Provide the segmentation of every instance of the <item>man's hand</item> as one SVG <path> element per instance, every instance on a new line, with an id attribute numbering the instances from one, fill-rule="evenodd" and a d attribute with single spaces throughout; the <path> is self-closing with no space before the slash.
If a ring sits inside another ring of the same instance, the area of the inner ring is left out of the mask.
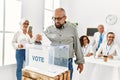
<path id="1" fill-rule="evenodd" d="M 83 70 L 83 64 L 78 64 L 77 71 L 78 69 L 80 74 Z"/>
<path id="2" fill-rule="evenodd" d="M 113 59 L 113 56 L 111 55 L 106 56 L 110 59 Z"/>
<path id="3" fill-rule="evenodd" d="M 22 44 L 18 44 L 18 48 L 23 48 L 23 45 Z"/>
<path id="4" fill-rule="evenodd" d="M 99 52 L 98 57 L 101 57 L 104 56 L 100 53 Z"/>
<path id="5" fill-rule="evenodd" d="M 35 38 L 35 42 L 36 41 L 38 42 L 42 40 L 42 35 L 38 34 L 37 34 Z"/>

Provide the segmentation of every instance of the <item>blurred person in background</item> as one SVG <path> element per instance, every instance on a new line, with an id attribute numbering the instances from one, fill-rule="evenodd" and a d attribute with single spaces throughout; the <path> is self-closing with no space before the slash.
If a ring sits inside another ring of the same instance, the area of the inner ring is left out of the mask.
<path id="1" fill-rule="evenodd" d="M 93 45 L 93 50 L 95 54 L 96 52 L 100 46 L 102 42 L 104 42 L 106 39 L 106 32 L 104 30 L 104 25 L 100 24 L 100 26 L 99 24 L 97 28 L 98 32 L 95 32 L 93 38 L 93 39 L 90 44 L 91 44 L 92 47 Z"/>
<path id="2" fill-rule="evenodd" d="M 79 38 L 82 49 L 82 51 L 85 57 L 89 57 L 93 55 L 93 53 L 92 46 L 89 45 L 90 41 L 88 37 L 84 35 Z"/>
<path id="3" fill-rule="evenodd" d="M 96 57 L 100 57 L 98 58 L 106 56 L 109 60 L 110 59 L 118 58 L 119 60 L 120 56 L 120 49 L 118 45 L 118 43 L 117 45 L 114 41 L 115 37 L 115 34 L 112 32 L 108 32 L 107 35 L 106 39 L 107 37 L 107 41 L 103 43 L 102 43 L 100 47 L 96 53 Z M 101 52 L 102 52 L 102 53 L 101 54 Z"/>
<path id="4" fill-rule="evenodd" d="M 22 19 L 20 22 L 20 30 L 15 33 L 13 38 L 12 43 L 13 46 L 16 50 L 16 57 L 17 67 L 16 72 L 17 80 L 23 80 L 21 79 L 22 77 L 22 71 L 23 63 L 25 59 L 25 44 L 32 43 L 33 43 L 33 38 L 32 31 L 28 31 L 29 21 L 26 19 Z"/>

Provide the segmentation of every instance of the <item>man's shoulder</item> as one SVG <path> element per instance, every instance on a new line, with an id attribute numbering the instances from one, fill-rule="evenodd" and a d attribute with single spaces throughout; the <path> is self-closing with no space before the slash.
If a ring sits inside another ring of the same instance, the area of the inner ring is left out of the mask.
<path id="1" fill-rule="evenodd" d="M 99 32 L 95 32 L 94 35 L 94 37 L 99 35 Z"/>
<path id="2" fill-rule="evenodd" d="M 51 25 L 46 28 L 50 29 L 48 28 L 54 28 L 54 25 Z"/>
<path id="3" fill-rule="evenodd" d="M 95 32 L 94 34 L 99 34 L 99 32 Z"/>
<path id="4" fill-rule="evenodd" d="M 66 27 L 74 30 L 75 29 L 77 29 L 75 25 L 71 23 L 67 22 L 66 23 L 64 26 Z"/>
<path id="5" fill-rule="evenodd" d="M 54 27 L 55 29 L 54 25 L 52 25 L 48 26 L 45 30 L 45 31 L 48 30 L 53 30 Z"/>

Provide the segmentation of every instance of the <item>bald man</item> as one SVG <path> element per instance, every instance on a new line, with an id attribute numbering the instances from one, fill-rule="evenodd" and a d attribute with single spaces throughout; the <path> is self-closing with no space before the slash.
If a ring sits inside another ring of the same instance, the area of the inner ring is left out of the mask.
<path id="1" fill-rule="evenodd" d="M 71 24 L 66 22 L 66 18 L 67 18 L 65 11 L 63 8 L 57 8 L 54 13 L 54 16 L 52 18 L 54 22 L 54 25 L 49 26 L 45 31 L 46 36 L 47 36 L 52 43 L 50 44 L 53 45 L 69 45 L 69 60 L 68 60 L 69 62 L 68 67 L 70 71 L 71 75 L 70 73 L 70 79 L 72 80 L 73 67 L 72 62 L 73 64 L 73 58 L 75 54 L 76 58 L 75 63 L 78 65 L 77 70 L 79 70 L 80 74 L 83 70 L 84 59 L 83 54 L 81 49 L 79 40 L 77 30 L 74 25 Z"/>

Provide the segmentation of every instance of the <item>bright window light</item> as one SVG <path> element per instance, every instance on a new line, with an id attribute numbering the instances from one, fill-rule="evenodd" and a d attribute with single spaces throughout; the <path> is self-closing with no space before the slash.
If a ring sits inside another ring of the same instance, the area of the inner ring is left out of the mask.
<path id="1" fill-rule="evenodd" d="M 1 43 L 0 48 L 0 66 L 14 64 L 16 63 L 15 56 L 15 51 L 12 46 L 12 40 L 14 33 L 14 32 L 18 31 L 18 30 L 20 26 L 19 27 L 19 22 L 21 18 L 21 6 L 22 8 L 21 3 L 21 1 L 17 0 L 0 0 L 0 45 Z"/>

